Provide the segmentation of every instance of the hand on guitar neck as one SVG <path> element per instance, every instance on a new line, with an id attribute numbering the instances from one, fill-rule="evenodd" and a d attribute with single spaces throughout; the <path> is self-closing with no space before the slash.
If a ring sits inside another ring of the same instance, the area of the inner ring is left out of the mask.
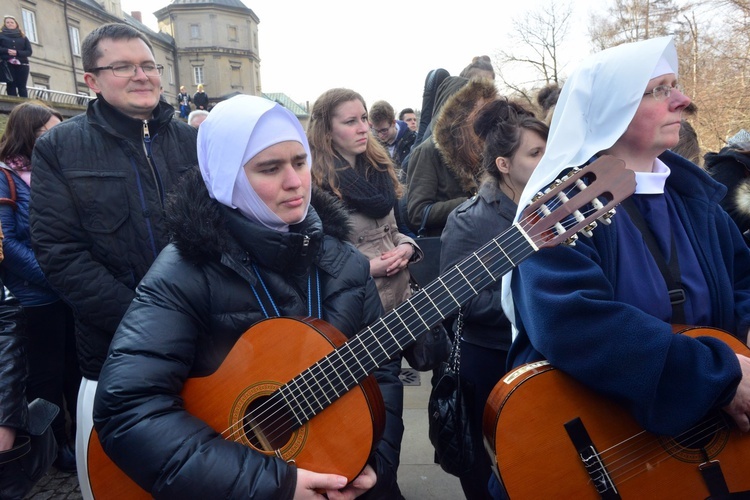
<path id="1" fill-rule="evenodd" d="M 750 432 L 750 358 L 737 353 L 742 372 L 742 378 L 736 390 L 735 396 L 729 404 L 722 409 L 731 416 L 741 431 L 746 432 Z"/>
<path id="2" fill-rule="evenodd" d="M 331 500 L 350 500 L 358 497 L 366 492 L 374 486 L 377 480 L 375 472 L 371 466 L 367 465 L 361 474 L 356 478 L 352 482 L 349 486 L 344 487 L 347 482 L 347 478 L 343 476 L 331 474 L 321 474 L 303 469 L 297 469 L 297 481 L 294 498 L 296 500 L 325 498 L 318 492 L 325 491 L 325 497 Z"/>

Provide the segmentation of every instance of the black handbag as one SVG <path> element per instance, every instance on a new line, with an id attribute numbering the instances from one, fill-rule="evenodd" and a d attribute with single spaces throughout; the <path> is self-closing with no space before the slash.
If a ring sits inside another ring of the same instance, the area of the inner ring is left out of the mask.
<path id="1" fill-rule="evenodd" d="M 442 324 L 438 325 L 423 333 L 418 336 L 415 342 L 405 349 L 403 354 L 409 365 L 417 371 L 430 371 L 436 369 L 449 358 L 451 350 L 451 343 L 447 333 Z"/>
<path id="2" fill-rule="evenodd" d="M 51 425 L 59 410 L 58 406 L 43 399 L 35 399 L 29 406 L 29 433 L 19 433 L 16 437 L 13 448 L 0 453 L 0 499 L 21 499 L 31 490 L 36 483 L 48 470 L 52 464 L 57 454 L 57 446 Z"/>
<path id="3" fill-rule="evenodd" d="M 459 375 L 460 361 L 460 334 L 462 323 L 462 315 L 459 308 L 458 319 L 458 327 L 449 359 L 441 365 L 434 375 L 433 386 L 428 403 L 428 430 L 429 438 L 435 450 L 435 460 L 445 472 L 459 477 L 474 466 L 476 454 L 484 451 L 475 448 L 475 444 L 472 438 L 471 426 L 469 416 L 469 404 L 464 395 L 465 386 Z"/>
<path id="4" fill-rule="evenodd" d="M 423 216 L 420 228 L 418 229 L 416 241 L 423 253 L 423 259 L 416 263 L 409 265 L 409 270 L 412 276 L 418 285 L 424 286 L 433 281 L 440 275 L 440 263 L 441 243 L 440 236 L 425 236 L 426 230 L 426 222 L 432 205 L 428 205 L 424 210 Z"/>
<path id="5" fill-rule="evenodd" d="M 5 60 L 0 60 L 0 82 L 4 82 L 11 83 L 13 82 L 13 78 L 12 74 L 10 70 L 9 63 Z"/>

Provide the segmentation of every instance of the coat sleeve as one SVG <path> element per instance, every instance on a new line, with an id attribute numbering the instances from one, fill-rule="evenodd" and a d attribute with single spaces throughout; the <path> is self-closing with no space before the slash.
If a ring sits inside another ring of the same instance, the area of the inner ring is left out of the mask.
<path id="1" fill-rule="evenodd" d="M 71 189 L 63 172 L 63 166 L 58 163 L 56 149 L 48 133 L 36 142 L 32 159 L 32 181 L 34 188 L 31 193 L 30 219 L 32 246 L 40 266 L 51 285 L 66 302 L 72 307 L 77 318 L 84 318 L 87 323 L 109 332 L 114 332 L 134 296 L 134 292 L 118 280 L 100 263 L 93 258 L 88 241 L 89 236 L 82 226 Z"/>
<path id="2" fill-rule="evenodd" d="M 439 182 L 439 169 L 446 168 L 438 150 L 434 147 L 427 147 L 433 144 L 427 141 L 414 149 L 410 158 L 407 173 L 408 194 L 407 209 L 407 215 L 410 228 L 416 232 L 422 223 L 426 206 L 432 205 L 425 227 L 439 233 L 444 226 L 450 212 L 467 199 L 465 195 L 446 200 L 438 200 Z M 444 175 L 451 176 L 450 172 Z"/>
<path id="3" fill-rule="evenodd" d="M 194 364 L 198 335 L 205 335 L 211 308 L 208 281 L 200 267 L 181 265 L 167 247 L 138 286 L 138 294 L 114 336 L 109 355 L 101 372 L 94 405 L 94 422 L 104 449 L 117 465 L 155 498 L 205 499 L 210 498 L 291 498 L 296 484 L 296 470 L 279 459 L 261 454 L 239 443 L 225 439 L 203 421 L 186 411 L 180 394 Z"/>
<path id="4" fill-rule="evenodd" d="M 22 57 L 27 58 L 31 56 L 33 51 L 32 46 L 28 38 L 24 37 L 23 40 L 22 48 L 20 48 L 16 51 L 18 52 L 17 57 Z"/>
<path id="5" fill-rule="evenodd" d="M 372 489 L 360 498 L 367 499 L 393 498 L 397 487 L 397 472 L 400 460 L 400 448 L 404 430 L 403 421 L 403 385 L 399 377 L 401 362 L 400 354 L 375 371 L 374 375 L 382 394 L 386 410 L 386 416 L 385 427 L 381 441 L 377 445 L 376 451 L 370 461 L 377 475 L 377 483 Z M 368 279 L 367 286 L 367 303 L 365 311 L 370 312 L 363 317 L 362 329 L 376 321 L 381 315 L 382 307 L 375 283 L 373 279 Z"/>
<path id="6" fill-rule="evenodd" d="M 3 264 L 4 270 L 22 277 L 29 282 L 40 287 L 50 287 L 41 269 L 31 248 L 19 240 L 18 229 L 18 211 L 22 208 L 15 209 L 9 205 L 2 204 L 0 208 L 0 219 L 5 237 L 2 243 L 5 257 Z M 7 180 L 4 175 L 0 175 L 0 198 L 9 198 L 10 196 Z M 16 178 L 16 182 L 24 182 L 21 180 Z"/>
<path id="7" fill-rule="evenodd" d="M 628 304 L 615 300 L 613 287 L 598 264 L 598 254 L 589 242 L 582 241 L 573 246 L 542 249 L 522 263 L 513 274 L 512 289 L 520 335 L 527 335 L 531 345 L 556 367 L 597 392 L 622 402 L 646 430 L 659 434 L 676 435 L 698 422 L 708 410 L 728 404 L 741 377 L 740 367 L 735 354 L 726 344 L 712 337 L 691 337 L 673 334 L 671 325 Z"/>

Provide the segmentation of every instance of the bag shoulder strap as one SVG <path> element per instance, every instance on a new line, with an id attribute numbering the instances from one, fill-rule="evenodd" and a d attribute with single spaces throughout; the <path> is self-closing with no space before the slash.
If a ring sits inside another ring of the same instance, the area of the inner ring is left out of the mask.
<path id="1" fill-rule="evenodd" d="M 0 465 L 19 459 L 31 451 L 31 443 L 30 436 L 26 434 L 17 435 L 13 448 L 0 453 Z"/>
<path id="2" fill-rule="evenodd" d="M 667 285 L 670 301 L 673 310 L 672 323 L 679 324 L 685 324 L 684 302 L 686 301 L 686 294 L 681 282 L 681 277 L 679 267 L 679 262 L 674 235 L 670 230 L 671 241 L 670 260 L 668 264 L 659 247 L 655 237 L 642 215 L 630 197 L 621 202 L 629 216 L 641 233 Z"/>
<path id="3" fill-rule="evenodd" d="M 10 194 L 10 198 L 0 198 L 0 205 L 10 205 L 15 211 L 18 208 L 16 200 L 17 200 L 17 195 L 16 186 L 11 173 L 9 172 L 7 168 L 0 167 L 0 170 L 5 174 L 8 184 Z"/>
<path id="4" fill-rule="evenodd" d="M 427 220 L 433 204 L 431 204 L 426 206 L 423 213 L 423 217 L 419 228 L 417 233 L 418 237 L 424 236 L 426 232 L 426 228 Z"/>

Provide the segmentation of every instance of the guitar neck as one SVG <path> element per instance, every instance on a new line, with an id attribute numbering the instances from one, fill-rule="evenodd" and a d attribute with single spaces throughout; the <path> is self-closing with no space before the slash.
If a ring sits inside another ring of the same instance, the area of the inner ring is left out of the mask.
<path id="1" fill-rule="evenodd" d="M 457 311 L 460 305 L 494 283 L 510 270 L 537 250 L 520 226 L 515 224 L 508 229 L 419 291 L 412 297 L 388 313 L 280 388 L 278 393 L 301 426 L 415 341 L 417 337 Z"/>

